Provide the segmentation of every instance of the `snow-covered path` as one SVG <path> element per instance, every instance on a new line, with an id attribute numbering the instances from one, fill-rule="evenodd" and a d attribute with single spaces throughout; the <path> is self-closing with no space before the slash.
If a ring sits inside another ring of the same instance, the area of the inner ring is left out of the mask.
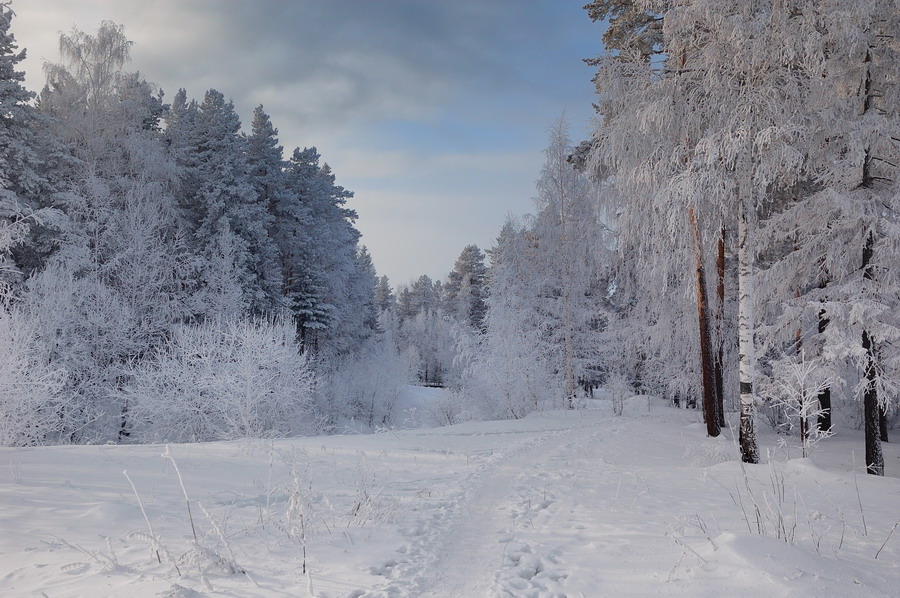
<path id="1" fill-rule="evenodd" d="M 440 551 L 434 574 L 433 584 L 422 596 L 438 598 L 485 595 L 488 590 L 498 592 L 505 588 L 516 590 L 530 584 L 535 577 L 544 577 L 550 584 L 556 581 L 554 572 L 548 572 L 540 556 L 527 554 L 527 545 L 516 543 L 516 526 L 527 524 L 536 512 L 549 506 L 550 489 L 545 486 L 540 496 L 532 496 L 526 478 L 538 471 L 544 471 L 549 462 L 569 451 L 573 445 L 598 434 L 593 426 L 586 426 L 568 431 L 547 434 L 523 447 L 517 447 L 508 455 L 491 463 L 467 482 L 469 488 L 459 506 L 459 512 Z M 503 574 L 514 568 L 512 585 Z"/>
<path id="2" fill-rule="evenodd" d="M 162 446 L 0 449 L 0 462 L 9 465 L 0 482 L 0 596 L 213 598 L 293 597 L 336 598 L 592 598 L 610 596 L 791 596 L 800 595 L 891 596 L 900 577 L 900 535 L 890 538 L 891 526 L 900 519 L 900 479 L 856 475 L 862 443 L 858 431 L 842 431 L 819 450 L 816 461 L 791 459 L 779 448 L 775 466 L 740 467 L 730 438 L 706 439 L 698 414 L 633 399 L 623 417 L 614 417 L 601 401 L 594 410 L 537 414 L 518 421 L 468 423 L 451 427 L 348 436 L 170 446 L 190 496 L 198 535 L 193 541 L 182 489 Z M 149 551 L 146 520 L 123 469 L 135 483 L 158 543 Z M 888 472 L 900 472 L 900 445 L 885 445 Z M 777 438 L 763 434 L 763 447 L 774 447 Z"/>

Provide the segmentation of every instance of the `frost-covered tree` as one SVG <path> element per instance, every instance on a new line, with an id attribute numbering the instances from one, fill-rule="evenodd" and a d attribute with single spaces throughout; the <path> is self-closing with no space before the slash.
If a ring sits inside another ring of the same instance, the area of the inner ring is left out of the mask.
<path id="1" fill-rule="evenodd" d="M 551 127 L 549 145 L 544 152 L 546 160 L 537 183 L 537 214 L 531 231 L 539 249 L 534 266 L 538 271 L 537 294 L 548 355 L 563 382 L 565 407 L 572 409 L 577 383 L 586 377 L 585 370 L 597 359 L 596 330 L 591 330 L 591 325 L 598 315 L 600 260 L 604 257 L 602 241 L 604 227 L 599 220 L 597 197 L 594 187 L 583 173 L 575 169 L 569 158 L 573 151 L 566 122 L 561 118 Z"/>
<path id="2" fill-rule="evenodd" d="M 245 297 L 244 302 L 252 313 L 268 313 L 277 308 L 280 286 L 274 273 L 277 251 L 268 234 L 271 219 L 264 200 L 258 196 L 251 180 L 246 139 L 239 134 L 241 124 L 232 103 L 216 90 L 208 90 L 192 117 L 179 120 L 190 125 L 185 161 L 197 183 L 192 193 L 182 199 L 196 251 L 204 260 L 201 276 L 203 284 L 201 291 L 217 292 L 208 287 L 217 267 L 219 236 L 227 226 L 233 234 L 231 242 L 236 272 Z M 211 316 L 216 314 L 205 311 L 200 315 Z"/>
<path id="3" fill-rule="evenodd" d="M 72 423 L 69 419 L 73 407 L 66 389 L 66 372 L 57 365 L 50 364 L 43 360 L 34 328 L 34 319 L 4 302 L 0 307 L 0 446 L 26 446 L 57 443 L 65 439 L 64 434 L 72 429 Z"/>
<path id="4" fill-rule="evenodd" d="M 294 149 L 287 171 L 289 191 L 295 195 L 305 210 L 306 218 L 305 234 L 292 256 L 294 271 L 290 288 L 293 304 L 293 310 L 300 324 L 302 334 L 308 346 L 321 353 L 336 355 L 354 348 L 354 339 L 364 332 L 356 326 L 355 315 L 363 307 L 355 304 L 351 298 L 355 282 L 360 272 L 357 259 L 357 245 L 360 235 L 354 226 L 357 213 L 345 205 L 354 194 L 335 183 L 335 175 L 327 164 L 320 164 L 320 156 L 315 148 Z"/>
<path id="5" fill-rule="evenodd" d="M 533 302 L 541 274 L 534 266 L 538 261 L 538 249 L 529 230 L 509 218 L 501 230 L 495 246 L 490 249 L 491 266 L 488 272 L 488 293 L 484 335 L 464 345 L 462 352 L 466 366 L 463 394 L 478 412 L 487 417 L 519 418 L 532 411 L 553 405 L 555 396 L 563 387 L 561 377 L 555 375 L 547 350 L 540 314 Z"/>
<path id="6" fill-rule="evenodd" d="M 648 60 L 652 57 L 657 57 L 665 51 L 663 29 L 663 15 L 665 10 L 671 3 L 667 0 L 592 0 L 583 7 L 593 21 L 607 21 L 607 27 L 602 39 L 605 47 L 611 51 L 629 52 L 636 53 L 643 60 Z"/>
<path id="7" fill-rule="evenodd" d="M 708 378 L 709 363 L 700 359 L 698 315 L 703 315 L 694 301 L 698 294 L 694 274 L 706 260 L 707 250 L 696 256 L 690 217 L 692 207 L 701 237 L 701 249 L 707 247 L 708 230 L 722 226 L 711 226 L 707 202 L 702 208 L 696 203 L 703 195 L 676 196 L 670 183 L 690 160 L 683 143 L 690 140 L 690 125 L 685 116 L 697 119 L 700 113 L 689 109 L 684 92 L 672 86 L 658 61 L 649 61 L 644 54 L 625 51 L 591 61 L 598 67 L 596 82 L 602 118 L 593 133 L 586 162 L 591 176 L 612 189 L 607 195 L 607 218 L 615 229 L 618 258 L 617 281 L 613 289 L 618 310 L 609 332 L 616 334 L 613 346 L 621 347 L 633 384 L 645 392 L 668 394 L 683 404 L 693 405 L 700 390 L 705 365 Z M 609 353 L 609 341 L 604 352 Z"/>
<path id="8" fill-rule="evenodd" d="M 390 280 L 386 275 L 382 275 L 378 280 L 375 289 L 374 299 L 377 312 L 380 315 L 386 312 L 392 311 L 396 306 L 396 298 L 390 285 Z"/>
<path id="9" fill-rule="evenodd" d="M 178 172 L 159 142 L 158 120 L 162 110 L 161 99 L 138 74 L 123 72 L 130 45 L 121 27 L 105 21 L 94 36 L 76 30 L 61 36 L 61 63 L 47 65 L 48 82 L 39 99 L 39 109 L 47 117 L 48 133 L 58 140 L 59 154 L 53 161 L 51 175 L 57 191 L 45 200 L 66 215 L 55 238 L 56 250 L 46 259 L 47 265 L 33 276 L 24 295 L 24 310 L 36 315 L 58 308 L 57 314 L 40 316 L 35 333 L 47 356 L 54 355 L 54 363 L 65 367 L 69 376 L 67 390 L 77 396 L 84 419 L 73 439 L 108 438 L 117 431 L 127 435 L 127 416 L 122 405 L 116 405 L 108 392 L 121 382 L 125 363 L 145 353 L 168 333 L 171 325 L 186 314 L 185 299 L 190 283 L 175 218 L 174 192 Z M 66 322 L 49 323 L 59 314 L 67 314 Z"/>
<path id="10" fill-rule="evenodd" d="M 351 354 L 361 349 L 367 340 L 378 328 L 375 300 L 375 292 L 377 277 L 370 253 L 365 246 L 360 246 L 356 255 L 346 283 L 346 294 L 342 299 L 336 312 L 337 318 L 330 330 L 328 337 L 332 352 L 339 354 Z"/>
<path id="11" fill-rule="evenodd" d="M 262 285 L 269 298 L 271 310 L 277 311 L 283 306 L 284 294 L 285 262 L 282 257 L 282 247 L 289 251 L 291 235 L 297 234 L 296 225 L 298 218 L 296 203 L 287 191 L 284 171 L 283 148 L 278 142 L 278 132 L 261 105 L 254 110 L 250 136 L 246 136 L 247 158 L 250 182 L 256 193 L 256 204 L 266 213 L 265 224 L 267 240 L 259 249 L 260 274 Z"/>

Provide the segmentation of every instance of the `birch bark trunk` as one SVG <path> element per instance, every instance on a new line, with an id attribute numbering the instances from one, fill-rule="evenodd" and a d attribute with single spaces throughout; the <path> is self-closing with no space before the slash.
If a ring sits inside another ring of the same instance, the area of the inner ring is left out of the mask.
<path id="1" fill-rule="evenodd" d="M 743 463 L 759 463 L 759 455 L 755 426 L 755 394 L 753 386 L 755 359 L 753 311 L 752 307 L 753 283 L 752 267 L 753 263 L 752 249 L 749 242 L 749 226 L 747 214 L 748 208 L 744 199 L 739 196 L 738 215 L 738 259 L 739 263 L 738 280 L 739 304 L 738 308 L 739 332 L 739 362 L 740 408 L 739 442 Z"/>

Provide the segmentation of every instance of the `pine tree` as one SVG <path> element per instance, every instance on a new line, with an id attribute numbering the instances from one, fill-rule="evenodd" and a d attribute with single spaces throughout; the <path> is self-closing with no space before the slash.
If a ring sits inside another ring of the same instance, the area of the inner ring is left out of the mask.
<path id="1" fill-rule="evenodd" d="M 335 183 L 335 177 L 327 163 L 320 165 L 320 156 L 315 148 L 294 149 L 287 171 L 288 190 L 302 206 L 303 236 L 293 237 L 294 249 L 290 251 L 291 267 L 294 273 L 289 290 L 298 324 L 307 346 L 321 352 L 337 355 L 351 349 L 354 343 L 353 338 L 359 333 L 350 322 L 354 321 L 353 310 L 360 308 L 350 298 L 354 278 L 357 274 L 357 245 L 360 235 L 354 226 L 356 212 L 346 207 L 346 202 L 353 194 Z"/>
<path id="2" fill-rule="evenodd" d="M 390 284 L 388 277 L 384 275 L 378 278 L 375 290 L 375 303 L 376 309 L 379 315 L 395 309 L 397 301 Z"/>
<path id="3" fill-rule="evenodd" d="M 10 30 L 13 13 L 8 3 L 0 3 L 0 297 L 7 297 L 12 286 L 22 284 L 23 267 L 28 270 L 27 251 L 23 247 L 31 227 L 52 216 L 47 210 L 39 211 L 41 195 L 48 192 L 47 181 L 40 171 L 42 164 L 38 156 L 36 134 L 38 116 L 30 103 L 36 95 L 24 88 L 24 72 L 17 71 L 18 64 L 25 58 L 25 50 L 17 51 L 16 41 Z"/>
<path id="4" fill-rule="evenodd" d="M 462 321 L 467 322 L 473 329 L 483 331 L 483 324 L 485 313 L 485 272 L 484 255 L 476 245 L 469 245 L 464 248 L 454 264 L 454 269 L 447 275 L 447 282 L 437 294 L 447 306 L 447 311 Z"/>
<path id="5" fill-rule="evenodd" d="M 254 190 L 250 178 L 245 139 L 240 135 L 240 121 L 231 102 L 226 102 L 223 95 L 215 90 L 209 90 L 199 106 L 196 118 L 192 160 L 197 170 L 199 186 L 193 199 L 200 207 L 200 219 L 193 231 L 199 252 L 211 263 L 217 258 L 216 245 L 220 232 L 227 227 L 234 233 L 232 243 L 236 271 L 246 297 L 245 301 L 252 313 L 268 313 L 275 309 L 278 289 L 274 287 L 270 270 L 275 250 L 267 232 L 270 222 L 270 216 Z M 208 271 L 203 278 L 213 275 Z"/>
<path id="6" fill-rule="evenodd" d="M 260 105 L 255 110 L 250 134 L 247 138 L 247 158 L 250 182 L 256 193 L 256 202 L 266 213 L 266 233 L 269 241 L 260 248 L 260 256 L 262 285 L 273 308 L 277 310 L 283 303 L 285 264 L 282 258 L 282 247 L 289 251 L 288 240 L 295 231 L 298 215 L 294 213 L 296 205 L 287 190 L 283 149 L 278 142 L 278 132 Z"/>

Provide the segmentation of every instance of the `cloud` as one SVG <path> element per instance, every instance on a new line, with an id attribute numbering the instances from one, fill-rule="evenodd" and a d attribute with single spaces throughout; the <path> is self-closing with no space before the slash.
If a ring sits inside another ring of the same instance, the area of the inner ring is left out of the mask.
<path id="1" fill-rule="evenodd" d="M 485 152 L 453 153 L 443 152 L 431 155 L 425 155 L 408 150 L 380 151 L 372 151 L 354 148 L 350 148 L 332 155 L 332 161 L 336 168 L 339 164 L 341 176 L 349 179 L 373 182 L 380 180 L 394 180 L 401 176 L 408 181 L 431 180 L 438 176 L 468 177 L 488 175 L 498 178 L 505 178 L 512 173 L 521 172 L 523 165 L 532 166 L 540 157 L 533 151 Z"/>
<path id="2" fill-rule="evenodd" d="M 338 183 L 356 192 L 360 227 L 379 267 L 401 281 L 426 271 L 433 276 L 449 268 L 465 243 L 489 244 L 507 212 L 529 211 L 548 126 L 566 108 L 577 138 L 592 109 L 591 73 L 580 59 L 598 53 L 601 30 L 594 30 L 580 7 L 585 0 L 340 0 L 14 0 L 13 31 L 20 45 L 30 50 L 26 69 L 30 89 L 42 87 L 41 59 L 56 60 L 58 32 L 76 26 L 90 34 L 104 18 L 124 25 L 127 36 L 134 41 L 132 67 L 165 90 L 169 99 L 180 86 L 198 100 L 212 87 L 231 99 L 247 124 L 256 105 L 263 104 L 279 132 L 284 148 L 316 146 L 337 175 Z"/>

